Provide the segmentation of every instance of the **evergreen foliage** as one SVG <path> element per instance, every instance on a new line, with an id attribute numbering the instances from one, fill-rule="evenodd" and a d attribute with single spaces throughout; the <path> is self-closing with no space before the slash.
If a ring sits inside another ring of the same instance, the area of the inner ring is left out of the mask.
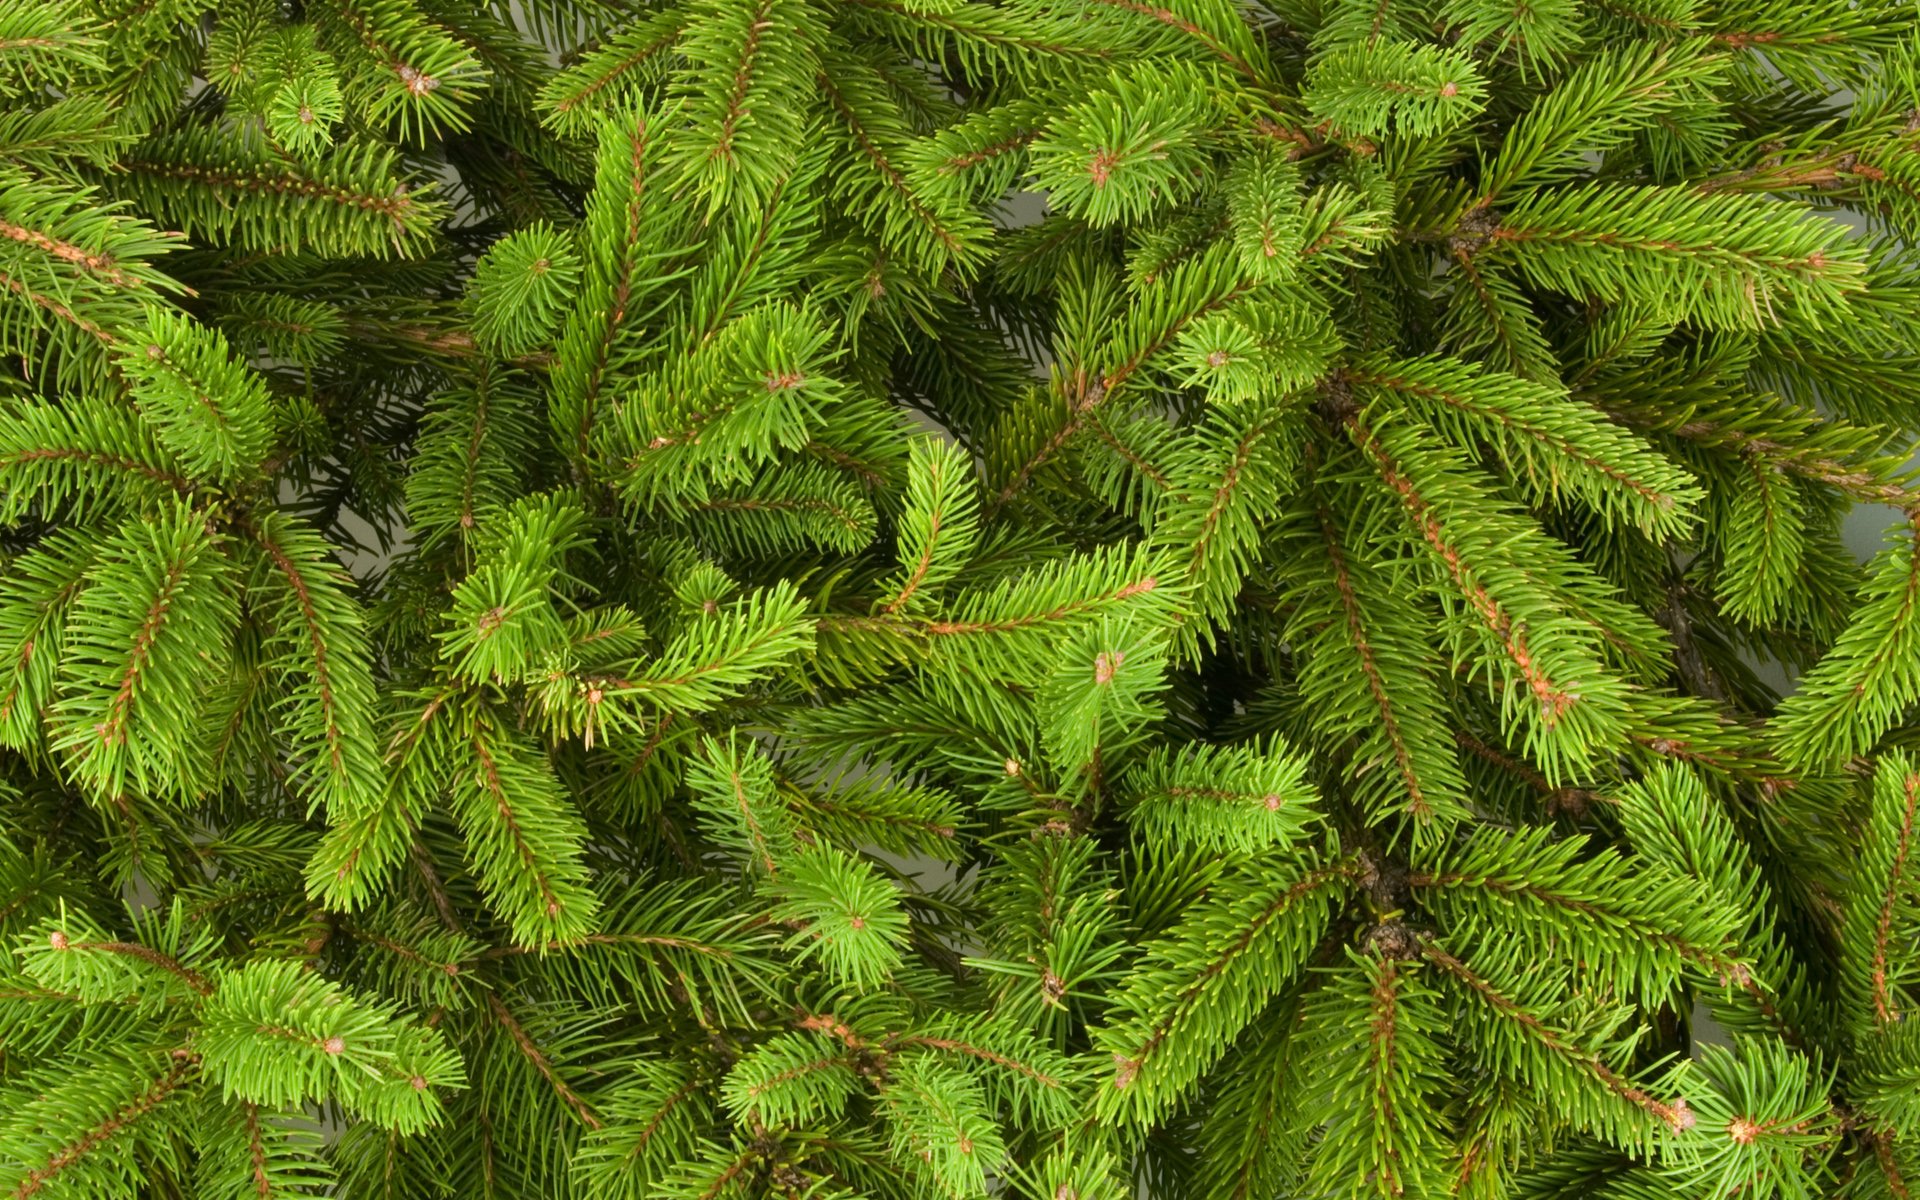
<path id="1" fill-rule="evenodd" d="M 1920 1186 L 1920 476 L 1920 20 L 1889 0 L 210 0 L 0 0 L 0 1197 L 1222 1200 L 1910 1197 Z M 1887 549 L 1863 566 L 1839 537 L 1860 506 L 1888 515 Z"/>

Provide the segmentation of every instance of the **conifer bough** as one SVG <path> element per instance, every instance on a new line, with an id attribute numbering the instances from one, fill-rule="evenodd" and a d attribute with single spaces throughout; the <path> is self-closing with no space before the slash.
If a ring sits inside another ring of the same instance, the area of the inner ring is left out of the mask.
<path id="1" fill-rule="evenodd" d="M 1920 1193 L 1920 483 L 1909 468 L 1920 407 L 1920 22 L 1892 0 L 301 0 L 0 0 L 0 1197 L 1233 1200 L 1891 1199 Z M 1862 566 L 1839 536 L 1860 505 L 1892 515 L 1886 550 Z"/>

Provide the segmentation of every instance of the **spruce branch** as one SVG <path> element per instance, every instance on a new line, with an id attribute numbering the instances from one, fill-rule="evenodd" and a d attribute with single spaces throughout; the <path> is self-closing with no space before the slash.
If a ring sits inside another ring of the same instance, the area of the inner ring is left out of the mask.
<path id="1" fill-rule="evenodd" d="M 1696 1126 L 1697 1117 L 1683 1098 L 1665 1102 L 1623 1073 L 1592 1040 L 1537 1016 L 1525 996 L 1458 957 L 1434 940 L 1426 939 L 1419 948 L 1423 957 L 1485 1006 L 1496 1019 L 1513 1029 L 1535 1053 L 1520 1060 L 1519 1068 L 1537 1081 L 1552 1079 L 1590 1094 L 1594 1100 L 1580 1118 L 1592 1131 L 1625 1148 L 1649 1146 L 1666 1132 L 1684 1132 Z M 1511 966 L 1511 955 L 1502 962 Z"/>
<path id="2" fill-rule="evenodd" d="M 1510 208 L 1486 237 L 1489 256 L 1509 262 L 1537 286 L 1649 307 L 1716 328 L 1755 328 L 1781 319 L 1774 306 L 1814 320 L 1843 306 L 1858 289 L 1865 266 L 1832 223 L 1756 197 L 1733 195 L 1703 196 L 1695 190 L 1626 186 L 1539 193 Z M 1690 230 L 1716 230 L 1707 238 Z"/>
<path id="3" fill-rule="evenodd" d="M 1630 520 L 1646 531 L 1668 538 L 1684 530 L 1686 513 L 1700 499 L 1700 491 L 1686 475 L 1585 408 L 1569 403 L 1555 391 L 1443 361 L 1392 363 L 1372 359 L 1342 369 L 1340 378 L 1364 396 L 1385 392 L 1423 407 L 1435 426 L 1464 448 L 1481 439 L 1495 445 L 1518 477 L 1528 480 L 1538 501 L 1552 500 L 1562 485 L 1607 516 Z"/>
<path id="4" fill-rule="evenodd" d="M 1405 511 L 1415 531 L 1464 602 L 1464 615 L 1498 655 L 1506 692 L 1501 698 L 1503 716 L 1511 728 L 1524 729 L 1529 749 L 1549 757 L 1565 754 L 1574 762 L 1585 756 L 1584 745 L 1606 740 L 1605 730 L 1619 721 L 1619 687 L 1590 656 L 1583 661 L 1572 637 L 1534 641 L 1525 611 L 1551 622 L 1558 606 L 1544 597 L 1536 598 L 1530 585 L 1517 579 L 1509 600 L 1500 595 L 1501 564 L 1498 558 L 1482 563 L 1473 537 L 1462 545 L 1442 505 L 1451 481 L 1444 475 L 1427 475 L 1421 461 L 1432 452 L 1408 425 L 1376 431 L 1376 419 L 1354 412 L 1343 418 L 1349 436 Z M 1481 531 L 1497 523 L 1499 518 L 1483 507 L 1472 524 Z M 1465 489 L 1455 493 L 1470 505 Z"/>
<path id="5" fill-rule="evenodd" d="M 148 140 L 120 162 L 127 173 L 123 188 L 143 205 L 192 235 L 234 240 L 253 250 L 308 249 L 328 256 L 402 257 L 419 252 L 445 211 L 425 187 L 413 188 L 397 174 L 398 155 L 375 144 L 346 145 L 306 163 L 279 159 L 255 137 L 221 137 L 219 130 L 195 129 Z"/>
<path id="6" fill-rule="evenodd" d="M 66 685 L 52 709 L 53 747 L 65 754 L 74 778 L 105 800 L 131 789 L 190 798 L 204 787 L 202 752 L 194 737 L 199 706 L 214 679 L 215 663 L 204 650 L 224 643 L 237 615 L 228 579 L 231 568 L 213 540 L 201 513 L 177 504 L 152 523 L 131 521 L 107 540 L 75 605 L 62 671 Z"/>
<path id="7" fill-rule="evenodd" d="M 546 125 L 562 135 L 589 134 L 631 102 L 636 88 L 655 81 L 665 72 L 670 52 L 683 33 L 683 15 L 669 9 L 623 28 L 547 82 L 534 102 Z"/>
<path id="8" fill-rule="evenodd" d="M 451 804 L 467 840 L 468 851 L 491 902 L 507 918 L 516 940 L 524 944 L 572 941 L 592 931 L 600 901 L 587 886 L 587 871 L 581 859 L 585 832 L 546 762 L 536 750 L 498 728 L 486 714 L 475 713 L 466 739 L 467 760 L 452 779 Z"/>
<path id="9" fill-rule="evenodd" d="M 1441 722 L 1442 705 L 1420 637 L 1386 600 L 1384 564 L 1354 559 L 1357 547 L 1319 495 L 1305 532 L 1307 560 L 1323 568 L 1303 577 L 1289 629 L 1307 655 L 1299 675 L 1301 692 L 1312 700 L 1314 730 L 1335 745 L 1359 737 L 1347 767 L 1355 802 L 1375 821 L 1392 809 L 1405 810 L 1425 837 L 1440 822 L 1464 815 L 1466 785 Z"/>
<path id="10" fill-rule="evenodd" d="M 1202 1072 L 1226 1050 L 1228 1042 L 1305 962 L 1355 869 L 1349 862 L 1308 868 L 1278 860 L 1262 872 L 1248 871 L 1183 921 L 1168 937 L 1147 947 L 1147 970 L 1134 974 L 1131 985 L 1114 1000 L 1114 1020 L 1096 1032 L 1096 1045 L 1111 1056 L 1115 1070 L 1096 1095 L 1097 1111 L 1138 1124 L 1149 1123 L 1173 1105 Z"/>
<path id="11" fill-rule="evenodd" d="M 1416 966 L 1377 954 L 1353 958 L 1333 983 L 1319 990 L 1304 1015 L 1304 1035 L 1340 1065 L 1318 1089 L 1331 1133 L 1312 1162 L 1312 1177 L 1330 1187 L 1348 1190 L 1356 1179 L 1367 1192 L 1390 1197 L 1437 1194 L 1446 1186 L 1434 1169 L 1443 1134 L 1428 1095 L 1444 1075 L 1437 1036 L 1446 1023 L 1435 992 L 1419 983 Z"/>
<path id="12" fill-rule="evenodd" d="M 1784 703 L 1776 719 L 1774 739 L 1782 758 L 1799 767 L 1838 765 L 1870 747 L 1912 701 L 1919 686 L 1906 645 L 1920 617 L 1920 560 L 1914 528 L 1909 527 L 1890 538 L 1892 544 L 1875 559 L 1860 611 L 1825 659 L 1807 676 L 1801 691 Z"/>
<path id="13" fill-rule="evenodd" d="M 40 1194 L 48 1188 L 87 1174 L 90 1167 L 103 1166 L 102 1157 L 126 1155 L 127 1138 L 137 1135 L 140 1123 L 169 1100 L 192 1078 L 198 1065 L 196 1056 L 184 1049 L 173 1055 L 167 1069 L 146 1082 L 145 1086 L 108 1111 L 100 1112 L 92 1096 L 87 1097 L 99 1115 L 67 1140 L 52 1147 L 44 1157 L 30 1165 L 23 1163 L 0 1177 L 0 1184 L 11 1182 L 10 1196 L 20 1200 Z"/>
<path id="14" fill-rule="evenodd" d="M 366 809 L 384 788 L 371 718 L 375 692 L 370 650 L 359 612 L 344 591 L 345 578 L 322 539 L 275 511 L 244 525 L 265 555 L 253 585 L 262 607 L 272 604 L 274 635 L 271 643 L 286 678 L 301 679 L 304 686 L 290 688 L 279 725 L 299 748 L 295 779 L 311 786 L 330 808 L 348 812 Z"/>

